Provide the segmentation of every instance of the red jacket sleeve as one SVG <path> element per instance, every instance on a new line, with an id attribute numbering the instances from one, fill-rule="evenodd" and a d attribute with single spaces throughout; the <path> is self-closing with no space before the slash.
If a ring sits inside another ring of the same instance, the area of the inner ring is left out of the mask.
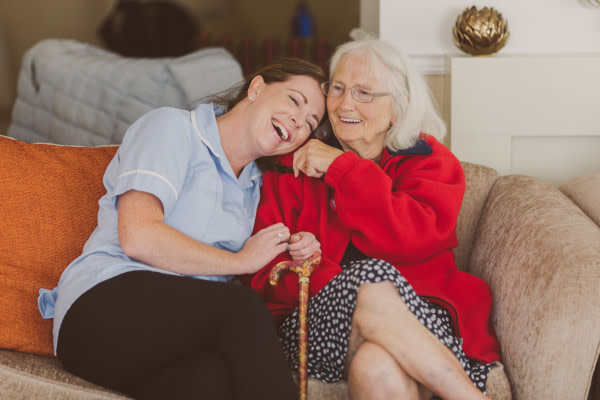
<path id="1" fill-rule="evenodd" d="M 332 163 L 325 178 L 326 183 L 334 189 L 338 216 L 343 226 L 353 232 L 353 243 L 360 251 L 371 257 L 384 259 L 395 264 L 407 264 L 421 261 L 445 249 L 456 246 L 456 223 L 465 189 L 464 173 L 459 161 L 444 147 L 434 143 L 434 153 L 426 156 L 415 155 L 406 157 L 401 162 L 393 163 L 383 169 L 372 161 L 363 159 L 351 152 L 346 152 Z"/>

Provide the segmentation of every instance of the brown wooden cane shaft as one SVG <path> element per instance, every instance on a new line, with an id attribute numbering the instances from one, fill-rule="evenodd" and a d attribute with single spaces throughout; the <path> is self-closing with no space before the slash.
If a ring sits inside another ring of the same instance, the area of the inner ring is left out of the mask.
<path id="1" fill-rule="evenodd" d="M 299 377 L 300 381 L 299 394 L 300 400 L 306 400 L 307 396 L 307 363 L 308 351 L 307 347 L 308 337 L 308 304 L 309 282 L 308 278 L 300 279 L 299 314 Z"/>

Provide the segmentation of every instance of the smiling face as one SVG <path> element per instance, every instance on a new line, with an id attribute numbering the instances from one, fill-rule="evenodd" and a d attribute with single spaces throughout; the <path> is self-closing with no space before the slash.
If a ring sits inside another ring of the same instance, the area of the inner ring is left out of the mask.
<path id="1" fill-rule="evenodd" d="M 352 57 L 344 56 L 340 61 L 337 69 L 331 80 L 343 84 L 347 90 L 339 97 L 327 96 L 327 107 L 334 134 L 341 144 L 343 149 L 353 151 L 363 158 L 378 160 L 383 151 L 385 135 L 389 128 L 395 121 L 393 110 L 393 101 L 391 96 L 375 97 L 371 103 L 362 103 L 353 98 L 350 88 L 366 89 L 371 92 L 380 93 L 388 91 L 378 78 L 378 74 L 372 73 L 373 69 L 368 67 L 360 57 Z"/>
<path id="2" fill-rule="evenodd" d="M 251 84 L 249 91 L 249 96 L 253 97 L 250 115 L 252 119 L 249 123 L 251 131 L 255 134 L 256 145 L 262 156 L 278 155 L 288 153 L 298 148 L 318 125 L 322 119 L 325 111 L 325 99 L 318 83 L 315 79 L 305 76 L 300 75 L 291 77 L 283 82 L 265 84 L 259 75 L 257 84 Z"/>

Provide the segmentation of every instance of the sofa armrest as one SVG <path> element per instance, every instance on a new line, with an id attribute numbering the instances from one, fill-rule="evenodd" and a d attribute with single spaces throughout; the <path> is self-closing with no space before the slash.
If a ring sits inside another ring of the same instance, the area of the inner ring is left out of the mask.
<path id="1" fill-rule="evenodd" d="M 494 308 L 492 318 L 501 345 L 503 360 L 512 389 L 514 399 L 586 399 L 596 363 L 600 341 L 600 229 L 572 202 L 557 189 L 533 177 L 512 175 L 499 178 L 490 192 L 477 230 L 469 265 L 469 272 L 487 281 L 493 292 Z"/>

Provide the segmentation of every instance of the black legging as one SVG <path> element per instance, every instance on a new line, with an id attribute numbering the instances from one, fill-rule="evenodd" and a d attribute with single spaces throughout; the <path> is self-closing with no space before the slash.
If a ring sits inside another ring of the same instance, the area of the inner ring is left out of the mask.
<path id="1" fill-rule="evenodd" d="M 247 287 L 145 271 L 137 271 L 123 274 L 95 286 L 79 298 L 68 311 L 60 329 L 57 353 L 66 370 L 97 384 L 123 392 L 140 399 L 297 399 L 297 392 L 278 341 L 273 320 L 259 295 Z"/>

